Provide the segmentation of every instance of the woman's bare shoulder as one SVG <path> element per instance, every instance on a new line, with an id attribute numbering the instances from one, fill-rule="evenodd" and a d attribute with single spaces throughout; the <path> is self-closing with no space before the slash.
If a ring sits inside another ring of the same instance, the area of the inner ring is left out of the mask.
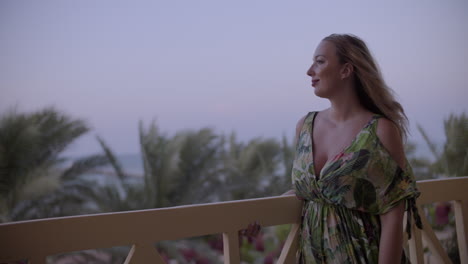
<path id="1" fill-rule="evenodd" d="M 377 128 L 377 136 L 378 134 L 380 140 L 385 142 L 389 141 L 400 140 L 401 142 L 401 137 L 398 128 L 396 124 L 390 120 L 384 117 L 380 117 L 378 121 Z"/>
<path id="2" fill-rule="evenodd" d="M 304 124 L 305 120 L 309 114 L 306 114 L 300 118 L 296 125 L 295 141 L 297 142 L 297 140 L 299 137 L 301 131 Z"/>
<path id="3" fill-rule="evenodd" d="M 403 168 L 405 165 L 405 157 L 403 144 L 401 135 L 399 130 L 396 124 L 390 120 L 386 118 L 380 118 L 377 125 L 377 130 L 376 132 L 379 139 L 383 146 L 387 149 L 389 153 L 396 162 Z"/>
<path id="4" fill-rule="evenodd" d="M 307 118 L 308 114 L 307 114 L 303 116 L 302 116 L 298 121 L 296 125 L 296 132 L 301 130 L 302 127 L 304 123 L 306 118 Z"/>

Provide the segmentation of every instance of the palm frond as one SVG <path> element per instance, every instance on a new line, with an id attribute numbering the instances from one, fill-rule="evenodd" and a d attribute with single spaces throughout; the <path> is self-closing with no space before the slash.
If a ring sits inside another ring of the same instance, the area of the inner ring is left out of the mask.
<path id="1" fill-rule="evenodd" d="M 109 160 L 107 156 L 99 155 L 91 155 L 93 156 L 88 156 L 74 161 L 72 165 L 64 171 L 61 178 L 66 181 L 67 180 L 71 180 L 79 176 L 89 172 L 98 167 L 105 165 L 109 163 Z"/>
<path id="2" fill-rule="evenodd" d="M 441 158 L 440 157 L 440 154 L 435 143 L 432 141 L 430 139 L 425 131 L 422 126 L 418 124 L 417 126 L 418 130 L 421 134 L 426 143 L 434 157 L 437 159 Z"/>
<path id="3" fill-rule="evenodd" d="M 123 169 L 121 164 L 116 157 L 113 152 L 110 148 L 101 137 L 97 136 L 97 139 L 104 152 L 105 157 L 106 157 L 113 168 L 116 174 L 119 178 L 121 180 L 123 180 L 126 176 L 126 174 Z"/>

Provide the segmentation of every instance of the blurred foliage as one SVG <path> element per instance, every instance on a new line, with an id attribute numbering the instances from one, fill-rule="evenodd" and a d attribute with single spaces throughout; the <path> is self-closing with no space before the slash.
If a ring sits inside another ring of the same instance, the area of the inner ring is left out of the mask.
<path id="1" fill-rule="evenodd" d="M 0 222 L 38 218 L 77 214 L 80 210 L 75 210 L 86 198 L 77 196 L 73 197 L 69 194 L 79 189 L 83 184 L 80 176 L 93 169 L 106 163 L 106 158 L 101 155 L 86 157 L 76 160 L 70 164 L 69 160 L 61 156 L 62 152 L 78 138 L 87 132 L 89 128 L 83 120 L 75 119 L 52 108 L 48 108 L 32 113 L 19 113 L 14 109 L 8 111 L 0 116 Z M 72 204 L 75 206 L 64 206 Z"/>
<path id="2" fill-rule="evenodd" d="M 418 128 L 435 159 L 435 161 L 428 165 L 430 171 L 436 175 L 448 177 L 453 176 L 468 176 L 468 117 L 465 112 L 459 115 L 452 114 L 446 119 L 444 121 L 444 129 L 446 140 L 441 151 L 434 142 L 428 135 L 424 129 L 418 124 Z"/>
<path id="3" fill-rule="evenodd" d="M 123 190 L 109 196 L 116 197 L 115 205 L 110 201 L 104 208 L 112 211 L 162 207 L 227 200 L 235 200 L 276 195 L 280 195 L 288 189 L 289 184 L 289 174 L 292 164 L 292 154 L 285 138 L 282 143 L 272 139 L 265 139 L 259 138 L 251 140 L 247 144 L 237 141 L 234 133 L 230 135 L 228 140 L 224 135 L 217 135 L 212 129 L 204 128 L 197 131 L 185 131 L 177 133 L 174 137 L 168 137 L 161 132 L 153 121 L 147 130 L 141 122 L 139 127 L 141 154 L 143 162 L 143 181 L 139 184 L 130 184 L 125 181 L 133 176 L 127 174 L 111 149 L 100 137 L 98 139 L 116 174 L 115 185 L 111 188 Z M 126 200 L 134 201 L 138 204 L 119 206 Z"/>
<path id="4" fill-rule="evenodd" d="M 220 174 L 224 182 L 223 187 L 219 195 L 221 200 L 235 200 L 276 195 L 280 195 L 290 188 L 290 178 L 289 173 L 292 167 L 292 159 L 291 150 L 285 138 L 281 143 L 274 139 L 266 139 L 258 138 L 251 140 L 246 144 L 237 141 L 234 133 L 232 133 L 227 141 L 221 153 L 221 163 L 222 169 Z"/>
<path id="5" fill-rule="evenodd" d="M 435 175 L 431 168 L 432 161 L 427 158 L 418 156 L 416 153 L 417 145 L 411 142 L 407 142 L 404 147 L 405 147 L 405 153 L 407 157 L 408 162 L 410 163 L 414 173 L 416 180 L 420 180 L 431 179 L 435 178 Z"/>

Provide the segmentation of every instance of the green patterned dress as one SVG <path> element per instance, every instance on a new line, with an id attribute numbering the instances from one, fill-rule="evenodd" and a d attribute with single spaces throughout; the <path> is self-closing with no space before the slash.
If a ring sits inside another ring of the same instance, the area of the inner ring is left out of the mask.
<path id="1" fill-rule="evenodd" d="M 300 244 L 298 261 L 305 264 L 318 263 L 377 263 L 381 228 L 379 215 L 385 213 L 402 201 L 406 201 L 407 220 L 411 221 L 412 212 L 418 226 L 421 227 L 420 220 L 415 205 L 415 200 L 419 195 L 414 179 L 411 168 L 408 164 L 404 170 L 399 167 L 389 154 L 377 137 L 376 130 L 379 116 L 374 116 L 370 122 L 360 131 L 349 146 L 331 160 L 326 163 L 320 173 L 320 177 L 315 177 L 312 150 L 312 135 L 313 123 L 317 112 L 311 112 L 306 117 L 298 138 L 292 173 L 293 186 L 297 195 L 304 198 L 303 216 L 300 239 Z M 407 231 L 410 235 L 410 223 L 407 222 Z M 401 263 L 409 262 L 404 255 Z"/>

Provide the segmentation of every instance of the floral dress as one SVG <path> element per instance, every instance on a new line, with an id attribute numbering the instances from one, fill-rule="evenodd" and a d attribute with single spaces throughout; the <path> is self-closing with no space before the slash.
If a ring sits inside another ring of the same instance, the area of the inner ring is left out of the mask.
<path id="1" fill-rule="evenodd" d="M 421 229 L 421 224 L 415 205 L 415 200 L 419 195 L 411 169 L 407 161 L 405 169 L 400 168 L 379 140 L 376 131 L 379 116 L 377 115 L 364 127 L 347 147 L 330 161 L 326 163 L 320 173 L 320 177 L 316 177 L 314 167 L 312 150 L 312 138 L 313 122 L 318 112 L 312 112 L 307 115 L 297 141 L 295 159 L 293 164 L 292 175 L 293 186 L 297 195 L 304 199 L 298 262 L 303 263 L 377 263 L 381 228 L 379 215 L 385 213 L 402 201 L 406 201 L 407 221 L 407 231 L 410 237 L 411 214 L 412 212 L 417 225 Z M 402 263 L 410 262 L 403 253 Z"/>

